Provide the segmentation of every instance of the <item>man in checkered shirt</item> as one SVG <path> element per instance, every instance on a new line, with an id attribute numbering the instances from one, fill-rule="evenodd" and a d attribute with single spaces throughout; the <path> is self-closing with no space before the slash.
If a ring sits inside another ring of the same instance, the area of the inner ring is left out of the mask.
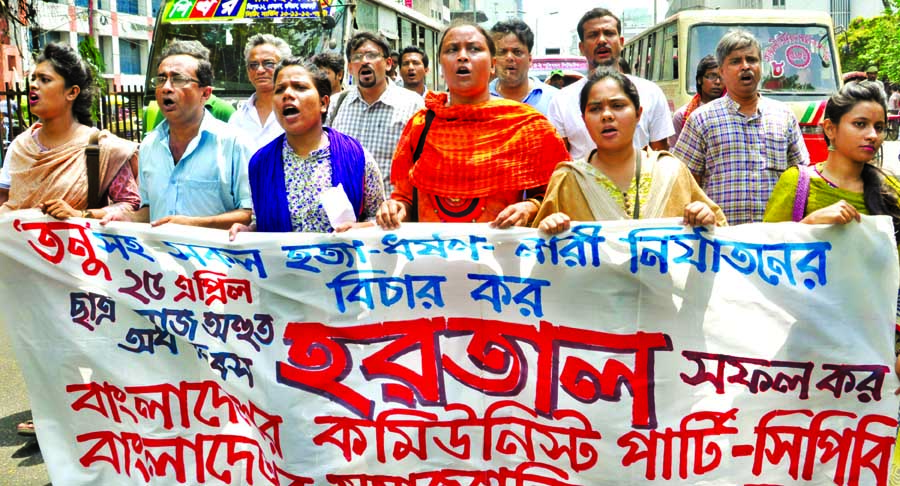
<path id="1" fill-rule="evenodd" d="M 782 172 L 793 165 L 808 164 L 809 158 L 796 117 L 786 104 L 761 96 L 758 91 L 761 74 L 761 55 L 760 44 L 748 31 L 734 30 L 725 34 L 717 45 L 716 52 L 721 77 L 727 90 L 727 95 L 699 107 L 687 120 L 673 153 L 686 164 L 708 196 L 721 206 L 730 225 L 762 221 L 767 201 Z"/>
<path id="2" fill-rule="evenodd" d="M 356 85 L 331 99 L 328 118 L 329 126 L 358 140 L 377 162 L 383 176 L 386 196 L 392 192 L 390 178 L 392 158 L 402 132 L 411 116 L 425 105 L 422 97 L 391 82 L 386 73 L 392 64 L 389 45 L 385 39 L 370 32 L 359 32 L 347 42 L 346 54 L 350 72 Z"/>

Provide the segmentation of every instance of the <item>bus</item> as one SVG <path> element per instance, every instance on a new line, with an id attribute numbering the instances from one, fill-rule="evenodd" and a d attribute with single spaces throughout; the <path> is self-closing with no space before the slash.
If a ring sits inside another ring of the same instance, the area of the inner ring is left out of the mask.
<path id="1" fill-rule="evenodd" d="M 162 0 L 154 28 L 145 82 L 147 106 L 144 119 L 144 132 L 154 128 L 146 123 L 148 119 L 158 119 L 158 110 L 150 88 L 150 79 L 155 76 L 162 49 L 170 40 L 197 40 L 210 49 L 210 58 L 214 71 L 213 93 L 234 105 L 248 98 L 253 91 L 247 73 L 244 57 L 244 46 L 250 37 L 259 33 L 269 33 L 284 39 L 291 46 L 294 55 L 308 57 L 324 51 L 335 51 L 343 56 L 345 43 L 356 31 L 365 30 L 382 34 L 395 51 L 410 45 L 417 45 L 425 51 L 433 62 L 438 62 L 436 53 L 438 38 L 444 24 L 391 0 Z M 431 87 L 437 87 L 440 80 L 438 70 L 432 67 L 429 74 Z M 345 65 L 345 85 L 350 77 Z"/>
<path id="2" fill-rule="evenodd" d="M 667 96 L 672 111 L 685 104 L 696 94 L 695 72 L 700 59 L 709 54 L 715 55 L 715 48 L 720 38 L 729 30 L 739 28 L 749 31 L 759 40 L 761 47 L 761 94 L 787 103 L 796 115 L 812 162 L 818 162 L 827 158 L 827 149 L 820 125 L 826 99 L 840 88 L 840 62 L 836 54 L 832 18 L 824 12 L 792 10 L 689 10 L 680 12 L 629 40 L 624 47 L 623 54 L 634 74 L 656 82 Z"/>

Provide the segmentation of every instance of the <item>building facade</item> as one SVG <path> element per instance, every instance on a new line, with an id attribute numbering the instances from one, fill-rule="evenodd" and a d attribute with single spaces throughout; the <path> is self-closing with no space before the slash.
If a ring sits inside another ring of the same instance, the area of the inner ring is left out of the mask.
<path id="1" fill-rule="evenodd" d="M 671 0 L 669 4 L 668 16 L 685 9 L 765 9 L 816 10 L 829 13 L 832 17 L 836 28 L 840 26 L 846 28 L 851 19 L 858 17 L 868 17 L 877 16 L 883 13 L 884 7 L 882 0 L 726 0 Z"/>
<path id="2" fill-rule="evenodd" d="M 46 44 L 53 42 L 64 43 L 76 48 L 79 42 L 89 35 L 93 35 L 97 46 L 102 55 L 106 69 L 103 75 L 110 86 L 138 86 L 144 84 L 144 77 L 155 18 L 161 0 L 59 0 L 53 1 L 37 0 L 32 4 L 37 12 L 36 22 L 10 36 L 10 47 L 21 55 L 16 66 L 3 63 L 4 78 L 22 82 L 25 71 L 29 71 L 34 58 Z"/>

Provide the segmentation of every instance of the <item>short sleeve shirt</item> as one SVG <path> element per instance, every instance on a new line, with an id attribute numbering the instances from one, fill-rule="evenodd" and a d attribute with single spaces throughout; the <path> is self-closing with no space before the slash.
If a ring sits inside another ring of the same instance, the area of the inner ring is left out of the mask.
<path id="1" fill-rule="evenodd" d="M 785 103 L 760 96 L 755 115 L 749 116 L 740 113 L 738 104 L 727 95 L 697 108 L 687 120 L 673 153 L 687 165 L 708 196 L 722 208 L 730 225 L 762 221 L 767 201 L 781 174 L 791 165 L 808 164 L 809 158 L 796 117 Z"/>
<path id="2" fill-rule="evenodd" d="M 261 120 L 255 106 L 256 102 L 256 94 L 254 93 L 246 102 L 242 104 L 229 120 L 228 123 L 238 129 L 252 145 L 252 151 L 256 151 L 273 140 L 283 132 L 283 128 L 278 124 L 274 110 L 263 123 Z"/>
<path id="3" fill-rule="evenodd" d="M 218 215 L 237 209 L 250 209 L 252 204 L 247 171 L 251 150 L 250 146 L 235 129 L 204 110 L 204 116 L 198 133 L 188 146 L 179 162 L 175 164 L 169 146 L 169 123 L 165 121 L 152 130 L 141 144 L 139 155 L 139 176 L 142 205 L 149 205 L 151 221 L 170 215 L 180 215 L 196 217 Z"/>

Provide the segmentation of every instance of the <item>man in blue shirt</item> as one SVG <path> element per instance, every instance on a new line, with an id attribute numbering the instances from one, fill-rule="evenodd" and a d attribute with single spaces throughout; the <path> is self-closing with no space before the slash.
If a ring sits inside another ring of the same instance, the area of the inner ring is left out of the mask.
<path id="1" fill-rule="evenodd" d="M 141 143 L 139 157 L 139 178 L 142 207 L 128 218 L 133 221 L 148 222 L 155 226 L 170 223 L 224 229 L 228 229 L 235 223 L 249 224 L 251 220 L 251 199 L 247 173 L 248 162 L 252 153 L 249 145 L 234 128 L 212 116 L 203 108 L 212 91 L 212 69 L 209 59 L 209 50 L 196 41 L 174 41 L 164 49 L 157 73 L 151 84 L 155 89 L 156 100 L 165 118 Z"/>
<path id="2" fill-rule="evenodd" d="M 532 58 L 531 53 L 534 43 L 534 35 L 528 25 L 520 20 L 511 20 L 499 22 L 492 27 L 491 32 L 496 48 L 496 70 L 497 78 L 490 83 L 490 91 L 492 95 L 524 103 L 529 105 L 546 115 L 551 99 L 560 90 L 556 88 L 529 78 L 528 76 Z"/>

